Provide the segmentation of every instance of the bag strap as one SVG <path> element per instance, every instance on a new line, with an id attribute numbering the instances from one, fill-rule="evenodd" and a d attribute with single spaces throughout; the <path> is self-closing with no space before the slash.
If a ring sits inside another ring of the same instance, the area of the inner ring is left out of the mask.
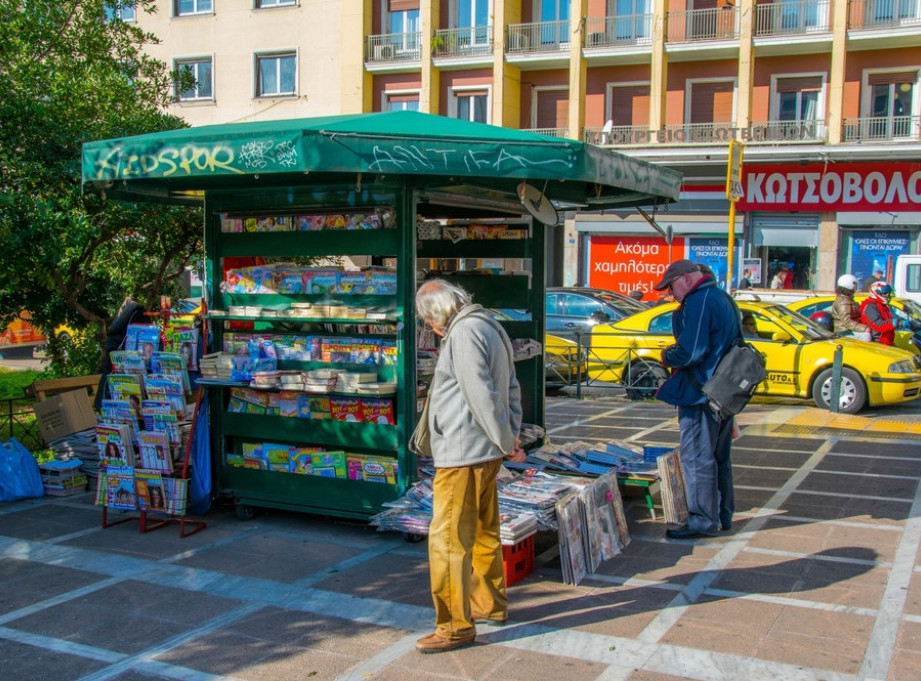
<path id="1" fill-rule="evenodd" d="M 733 345 L 744 346 L 745 342 L 741 325 L 741 311 L 736 302 L 729 293 L 722 289 L 717 288 L 730 302 L 735 312 L 735 318 L 737 323 L 738 333 Z M 685 375 L 693 387 L 703 393 L 703 386 L 695 375 L 692 367 L 685 367 Z M 728 354 L 728 350 L 720 359 L 720 361 Z"/>

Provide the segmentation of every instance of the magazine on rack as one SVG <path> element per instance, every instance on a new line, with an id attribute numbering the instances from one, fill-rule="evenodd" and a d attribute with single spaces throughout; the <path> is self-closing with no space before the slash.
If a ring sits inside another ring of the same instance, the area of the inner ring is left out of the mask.
<path id="1" fill-rule="evenodd" d="M 584 546 L 581 503 L 580 494 L 572 493 L 559 500 L 556 504 L 556 513 L 559 527 L 558 532 L 561 562 L 564 583 L 577 586 L 587 574 L 587 564 Z"/>
<path id="2" fill-rule="evenodd" d="M 121 465 L 130 466 L 135 464 L 134 449 L 132 445 L 132 431 L 129 424 L 111 422 L 113 423 L 100 423 L 95 426 L 96 441 L 100 460 L 104 466 Z"/>
<path id="3" fill-rule="evenodd" d="M 160 472 L 139 469 L 135 469 L 135 480 L 137 501 L 139 510 L 150 512 L 166 512 L 166 497 L 163 488 L 163 480 Z"/>
<path id="4" fill-rule="evenodd" d="M 139 467 L 148 470 L 169 473 L 173 471 L 173 465 L 170 445 L 167 433 L 162 431 L 145 431 L 137 433 Z"/>
<path id="5" fill-rule="evenodd" d="M 682 525 L 687 521 L 688 513 L 686 491 L 677 450 L 657 457 L 657 463 L 661 486 L 661 494 L 665 519 L 667 523 Z"/>
<path id="6" fill-rule="evenodd" d="M 106 499 L 104 504 L 109 508 L 124 510 L 136 510 L 136 496 L 134 478 L 134 468 L 130 466 L 108 466 L 105 470 Z"/>

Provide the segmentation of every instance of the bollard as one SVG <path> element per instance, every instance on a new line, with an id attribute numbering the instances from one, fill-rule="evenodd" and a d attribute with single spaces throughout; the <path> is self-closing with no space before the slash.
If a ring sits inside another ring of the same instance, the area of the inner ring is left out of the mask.
<path id="1" fill-rule="evenodd" d="M 841 345 L 837 344 L 834 353 L 832 375 L 832 382 L 829 400 L 829 408 L 832 413 L 838 413 L 840 406 L 841 375 L 842 373 L 842 354 L 843 349 Z"/>

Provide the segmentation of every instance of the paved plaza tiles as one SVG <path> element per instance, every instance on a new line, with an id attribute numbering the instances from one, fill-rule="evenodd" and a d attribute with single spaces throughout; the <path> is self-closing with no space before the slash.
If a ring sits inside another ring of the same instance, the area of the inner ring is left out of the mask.
<path id="1" fill-rule="evenodd" d="M 553 681 L 916 681 L 921 678 L 921 485 L 921 436 L 911 424 L 919 419 L 880 410 L 857 417 L 837 416 L 801 405 L 753 405 L 742 415 L 733 454 L 738 510 L 732 530 L 710 540 L 666 541 L 663 520 L 651 518 L 641 497 L 627 498 L 632 542 L 576 587 L 564 585 L 551 537 L 540 536 L 536 572 L 510 588 L 510 622 L 502 627 L 480 625 L 474 646 L 438 655 L 419 655 L 412 645 L 433 626 L 425 547 L 359 522 L 273 511 L 244 523 L 223 505 L 206 515 L 207 530 L 181 539 L 174 525 L 142 535 L 134 521 L 103 530 L 90 494 L 0 503 L 0 679 L 6 681 L 302 681 L 414 680 Z M 546 423 L 551 440 L 627 438 L 642 444 L 675 445 L 678 435 L 674 410 L 662 404 L 612 398 L 583 400 L 549 399 Z"/>

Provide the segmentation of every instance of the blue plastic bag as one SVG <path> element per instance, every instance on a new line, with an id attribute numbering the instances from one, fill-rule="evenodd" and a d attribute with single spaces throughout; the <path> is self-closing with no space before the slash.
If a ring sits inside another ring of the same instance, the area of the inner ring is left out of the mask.
<path id="1" fill-rule="evenodd" d="M 0 446 L 0 502 L 13 501 L 26 498 L 40 497 L 45 495 L 37 462 L 30 452 L 15 438 L 12 438 Z"/>

